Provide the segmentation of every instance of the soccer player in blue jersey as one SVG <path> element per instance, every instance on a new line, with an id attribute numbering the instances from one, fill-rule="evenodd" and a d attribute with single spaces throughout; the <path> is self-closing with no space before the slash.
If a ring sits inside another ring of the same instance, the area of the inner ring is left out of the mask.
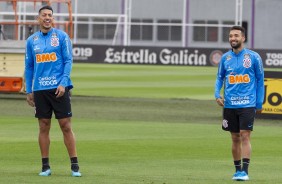
<path id="1" fill-rule="evenodd" d="M 250 162 L 251 150 L 250 136 L 253 129 L 254 121 L 256 112 L 261 113 L 264 95 L 264 74 L 262 60 L 258 53 L 245 48 L 244 49 L 245 33 L 245 29 L 240 26 L 234 26 L 230 29 L 229 40 L 232 49 L 225 53 L 222 57 L 218 67 L 218 71 L 215 86 L 215 98 L 218 105 L 223 106 L 223 116 L 222 129 L 231 133 L 232 145 L 232 153 L 236 171 L 232 178 L 234 180 L 240 180 L 242 181 L 249 180 L 248 171 L 248 167 Z M 220 91 L 224 85 L 224 97 L 221 96 Z M 240 165 L 242 161 L 244 165 Z"/>
<path id="2" fill-rule="evenodd" d="M 75 138 L 71 125 L 71 119 L 72 115 L 70 99 L 70 91 L 73 87 L 70 77 L 72 66 L 72 46 L 69 36 L 64 32 L 52 27 L 53 19 L 53 9 L 49 6 L 44 6 L 39 11 L 38 19 L 40 30 L 29 37 L 26 42 L 25 76 L 26 84 L 27 101 L 30 106 L 35 107 L 35 117 L 38 118 L 39 126 L 39 143 L 42 159 L 42 171 L 38 174 L 41 176 L 47 176 L 51 175 L 51 169 L 49 163 L 49 150 L 50 142 L 49 133 L 51 126 L 52 113 L 54 112 L 56 120 L 57 119 L 63 134 L 65 146 L 66 146 L 71 162 L 71 172 L 72 176 L 77 177 L 81 176 L 78 163 Z"/>

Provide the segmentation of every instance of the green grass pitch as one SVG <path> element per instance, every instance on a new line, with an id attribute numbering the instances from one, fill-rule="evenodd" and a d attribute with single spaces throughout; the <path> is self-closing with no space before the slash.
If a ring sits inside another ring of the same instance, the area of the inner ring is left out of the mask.
<path id="1" fill-rule="evenodd" d="M 74 94 L 79 95 L 111 96 L 117 97 L 158 98 L 182 98 L 205 99 L 213 99 L 213 87 L 215 79 L 215 68 L 209 67 L 190 67 L 168 66 L 162 66 L 122 65 L 86 64 L 84 65 L 74 65 L 72 77 L 77 90 L 73 90 Z"/>
<path id="2" fill-rule="evenodd" d="M 75 87 L 73 91 L 72 103 L 74 116 L 73 121 L 73 128 L 76 135 L 80 166 L 83 177 L 73 179 L 70 175 L 70 166 L 57 121 L 53 119 L 51 135 L 50 161 L 53 173 L 51 177 L 39 177 L 38 173 L 41 166 L 40 154 L 37 141 L 38 127 L 37 122 L 33 115 L 33 109 L 26 104 L 25 95 L 0 94 L 0 156 L 1 160 L 0 175 L 0 183 L 15 184 L 61 183 L 98 184 L 202 184 L 235 183 L 230 179 L 234 171 L 230 148 L 231 142 L 229 133 L 221 131 L 221 108 L 217 106 L 213 98 L 213 87 L 215 78 L 216 68 L 198 67 L 152 66 L 81 64 L 74 64 L 73 71 L 73 80 Z M 257 119 L 252 136 L 252 146 L 253 150 L 250 168 L 250 183 L 257 184 L 281 183 L 282 178 L 280 174 L 282 158 L 281 154 L 282 148 L 279 143 L 282 138 L 280 120 L 267 120 Z"/>

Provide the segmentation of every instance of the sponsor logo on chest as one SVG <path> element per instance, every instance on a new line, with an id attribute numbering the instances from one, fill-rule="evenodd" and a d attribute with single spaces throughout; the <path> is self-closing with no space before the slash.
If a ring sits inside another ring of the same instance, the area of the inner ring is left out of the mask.
<path id="1" fill-rule="evenodd" d="M 57 56 L 55 52 L 52 52 L 52 53 L 36 54 L 36 62 L 39 63 L 49 62 L 53 62 L 57 61 Z"/>
<path id="2" fill-rule="evenodd" d="M 250 78 L 248 74 L 244 74 L 246 75 L 230 75 L 228 76 L 228 80 L 229 84 L 237 84 L 244 83 L 248 83 L 250 82 Z"/>

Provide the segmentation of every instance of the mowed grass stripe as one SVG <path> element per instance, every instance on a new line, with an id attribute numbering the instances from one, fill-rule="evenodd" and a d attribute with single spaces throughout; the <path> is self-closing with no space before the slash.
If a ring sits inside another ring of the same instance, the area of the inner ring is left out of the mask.
<path id="1" fill-rule="evenodd" d="M 212 91 L 208 88 L 209 89 L 203 88 L 194 88 L 190 90 L 181 88 L 175 89 L 171 89 L 170 87 L 164 88 L 157 87 L 153 89 L 149 87 L 133 87 L 124 89 L 120 87 L 119 88 L 115 87 L 100 88 L 94 87 L 93 88 L 81 89 L 77 94 L 74 90 L 73 94 L 76 95 L 85 95 L 91 93 L 95 96 L 100 96 L 119 97 L 123 97 L 127 96 L 128 97 L 149 98 L 178 98 L 203 99 L 201 100 L 207 99 L 211 99 L 213 95 L 207 94 L 206 93 L 206 92 L 210 92 Z M 113 95 L 112 91 L 116 91 Z"/>
<path id="2" fill-rule="evenodd" d="M 130 97 L 153 98 L 181 98 L 204 99 L 213 99 L 213 89 L 216 69 L 213 67 L 188 67 L 166 66 L 152 66 L 130 65 L 117 65 L 95 64 L 75 64 L 72 75 L 75 87 L 73 91 L 75 95 L 109 96 L 112 97 Z"/>

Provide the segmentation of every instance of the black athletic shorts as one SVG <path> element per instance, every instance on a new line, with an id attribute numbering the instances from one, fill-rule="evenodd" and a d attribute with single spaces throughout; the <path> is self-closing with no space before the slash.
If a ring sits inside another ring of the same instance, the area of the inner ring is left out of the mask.
<path id="1" fill-rule="evenodd" d="M 241 129 L 242 130 L 248 130 L 252 131 L 253 129 L 254 122 L 256 111 L 257 110 L 253 107 L 249 107 L 251 108 L 237 108 L 239 109 L 224 108 L 223 112 L 223 116 L 222 129 L 226 131 L 234 132 L 235 133 L 239 133 Z"/>
<path id="2" fill-rule="evenodd" d="M 55 117 L 56 119 L 60 119 L 70 117 L 72 116 L 71 106 L 70 97 L 70 92 L 68 88 L 65 88 L 65 92 L 63 96 L 58 98 L 56 98 L 56 89 L 45 90 L 37 91 L 34 92 L 35 112 L 35 117 L 38 118 L 50 119 L 52 118 L 52 114 L 54 111 Z"/>

